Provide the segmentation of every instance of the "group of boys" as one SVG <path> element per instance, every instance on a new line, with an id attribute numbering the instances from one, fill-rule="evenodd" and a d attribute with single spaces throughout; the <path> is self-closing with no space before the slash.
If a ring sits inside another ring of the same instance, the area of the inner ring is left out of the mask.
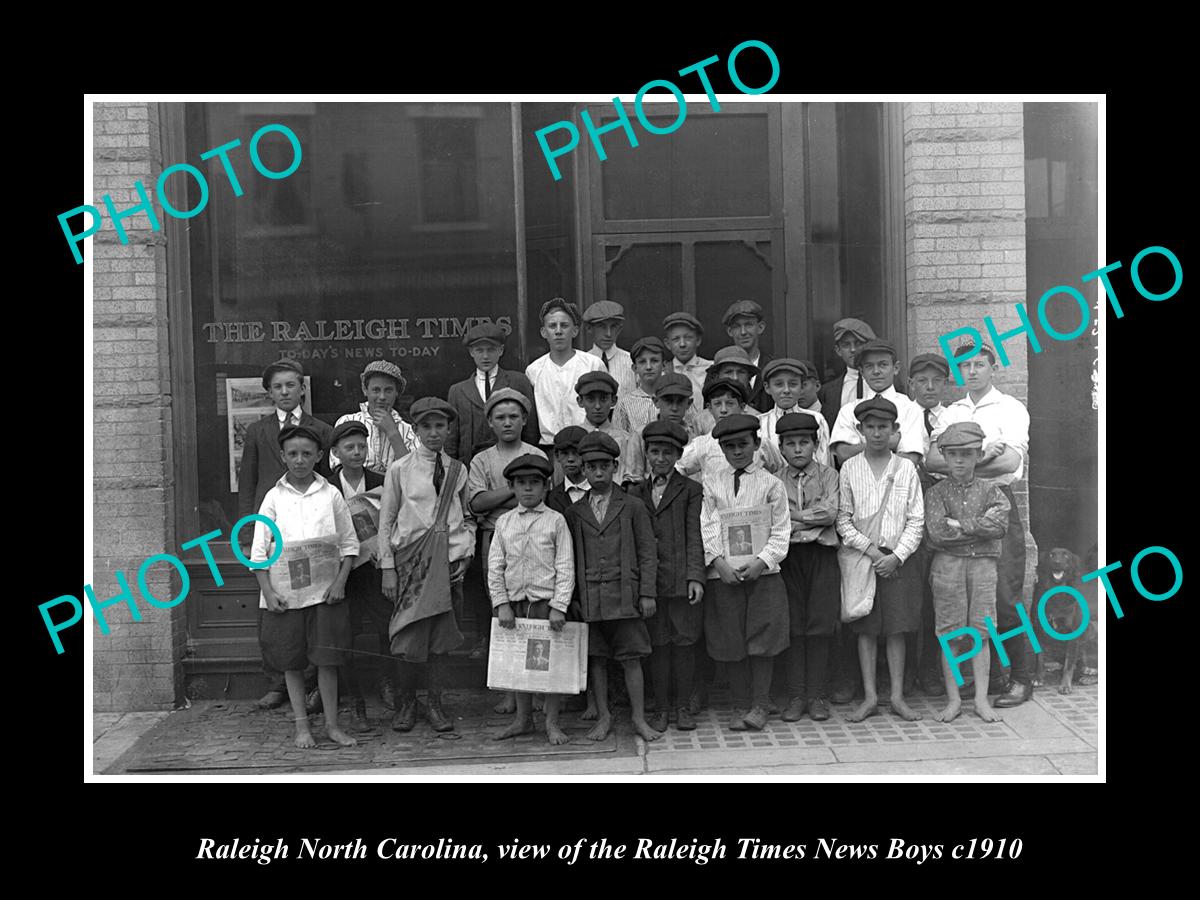
<path id="1" fill-rule="evenodd" d="M 642 336 L 628 352 L 618 346 L 625 310 L 607 299 L 585 309 L 558 297 L 541 306 L 539 330 L 549 350 L 520 373 L 499 368 L 507 332 L 495 323 L 476 324 L 463 338 L 476 370 L 441 398 L 418 398 L 406 424 L 390 405 L 406 384 L 397 366 L 372 362 L 361 378 L 366 403 L 327 434 L 295 413 L 297 365 L 279 362 L 263 375 L 278 412 L 255 425 L 276 429 L 286 472 L 272 484 L 241 485 L 291 541 L 336 534 L 342 565 L 321 609 L 284 610 L 264 573 L 260 621 L 265 666 L 282 672 L 297 721 L 297 745 L 310 746 L 304 691 L 304 662 L 315 664 L 330 735 L 341 744 L 352 739 L 337 727 L 337 664 L 354 676 L 353 627 L 369 619 L 393 662 L 382 689 L 398 732 L 415 728 L 421 670 L 427 678 L 425 715 L 436 732 L 455 728 L 442 706 L 446 655 L 463 643 L 456 617 L 473 557 L 486 585 L 485 600 L 502 628 L 514 628 L 517 618 L 545 619 L 556 633 L 570 620 L 588 623 L 590 739 L 602 740 L 611 728 L 609 664 L 621 670 L 636 733 L 653 741 L 670 727 L 693 730 L 719 663 L 729 680 L 732 730 L 762 730 L 774 710 L 786 721 L 829 719 L 831 702 L 850 702 L 861 685 L 863 700 L 847 717 L 856 722 L 879 712 L 876 681 L 877 644 L 885 641 L 892 712 L 910 721 L 921 717 L 904 700 L 919 655 L 925 692 L 949 694 L 941 721 L 959 714 L 959 679 L 935 637 L 990 618 L 1011 622 L 1024 564 L 1023 531 L 1008 484 L 1020 476 L 1028 443 L 1028 415 L 1019 402 L 991 387 L 996 354 L 986 345 L 961 364 L 969 395 L 948 407 L 941 405 L 950 369 L 943 357 L 922 353 L 909 365 L 908 396 L 901 392 L 896 349 L 857 318 L 836 322 L 833 342 L 847 372 L 822 386 L 815 365 L 798 359 L 766 357 L 758 345 L 766 324 L 762 308 L 748 299 L 731 304 L 722 321 L 733 343 L 707 360 L 698 355 L 704 328 L 689 312 L 672 313 L 663 322 L 664 337 Z M 347 564 L 359 551 L 343 498 L 381 486 L 379 567 Z M 518 693 L 497 707 L 515 714 L 499 740 L 534 730 L 533 698 Z M 976 714 L 989 721 L 989 656 L 972 657 Z M 1015 705 L 1028 697 L 1029 674 L 1013 644 L 1013 686 L 996 705 Z M 546 697 L 545 729 L 551 744 L 568 740 L 558 723 L 562 697 Z M 268 559 L 268 531 L 257 524 L 252 560 Z M 655 709 L 647 716 L 643 662 L 647 661 Z M 359 678 L 350 678 L 357 715 L 365 715 Z M 591 331 L 590 351 L 574 347 L 581 325 Z M 327 448 L 341 464 L 322 469 Z"/>

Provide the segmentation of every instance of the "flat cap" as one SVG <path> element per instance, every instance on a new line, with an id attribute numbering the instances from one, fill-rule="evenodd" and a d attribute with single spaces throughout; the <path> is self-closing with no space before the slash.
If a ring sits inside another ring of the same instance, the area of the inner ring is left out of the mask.
<path id="1" fill-rule="evenodd" d="M 291 371 L 295 373 L 303 383 L 304 372 L 300 363 L 292 359 L 284 358 L 269 365 L 264 369 L 262 377 L 263 388 L 269 391 L 271 379 L 275 373 L 282 371 Z"/>
<path id="2" fill-rule="evenodd" d="M 979 425 L 973 422 L 956 422 L 947 426 L 945 430 L 938 436 L 937 443 L 939 450 L 945 450 L 951 448 L 967 449 L 972 448 L 981 448 L 985 439 L 985 433 Z"/>
<path id="3" fill-rule="evenodd" d="M 363 392 L 366 393 L 368 380 L 371 375 L 378 374 L 389 376 L 397 382 L 397 392 L 401 393 L 405 390 L 407 383 L 403 376 L 400 368 L 393 363 L 381 360 L 377 360 L 368 364 L 364 369 L 361 375 L 360 380 Z"/>
<path id="4" fill-rule="evenodd" d="M 553 465 L 542 456 L 534 454 L 523 454 L 510 462 L 503 470 L 503 476 L 509 480 L 520 474 L 537 474 L 547 478 L 553 476 Z"/>
<path id="5" fill-rule="evenodd" d="M 811 363 L 793 358 L 782 357 L 773 359 L 766 364 L 762 371 L 762 378 L 764 383 L 769 381 L 771 377 L 781 372 L 791 372 L 804 377 L 816 377 L 816 372 Z"/>
<path id="6" fill-rule="evenodd" d="M 712 436 L 717 439 L 744 432 L 751 432 L 758 433 L 760 425 L 760 419 L 756 416 L 745 414 L 732 414 L 718 422 L 712 430 Z"/>
<path id="7" fill-rule="evenodd" d="M 601 431 L 594 431 L 587 434 L 579 443 L 578 451 L 584 461 L 609 458 L 614 459 L 620 457 L 620 447 L 613 438 Z"/>
<path id="8" fill-rule="evenodd" d="M 492 393 L 485 405 L 485 417 L 490 416 L 491 412 L 496 405 L 503 402 L 514 402 L 520 405 L 528 416 L 531 409 L 531 403 L 529 398 L 519 391 L 507 387 L 496 390 Z"/>
<path id="9" fill-rule="evenodd" d="M 656 336 L 650 336 L 641 338 L 634 343 L 630 352 L 632 360 L 636 361 L 640 353 L 646 350 L 650 350 L 661 354 L 665 360 L 669 354 L 667 348 L 660 338 Z"/>
<path id="10" fill-rule="evenodd" d="M 858 365 L 867 353 L 886 353 L 890 354 L 894 361 L 898 358 L 897 352 L 893 344 L 887 341 L 880 339 L 870 339 L 855 353 L 855 360 L 856 366 L 862 368 Z"/>
<path id="11" fill-rule="evenodd" d="M 579 310 L 575 304 L 560 297 L 556 297 L 543 303 L 539 312 L 539 322 L 543 322 L 547 315 L 556 310 L 560 310 L 566 313 L 572 320 L 574 324 L 578 326 L 581 320 Z"/>
<path id="12" fill-rule="evenodd" d="M 857 404 L 854 409 L 854 415 L 860 422 L 867 416 L 872 415 L 889 418 L 893 420 L 898 420 L 898 411 L 896 405 L 880 395 Z"/>
<path id="13" fill-rule="evenodd" d="M 469 329 L 463 337 L 463 344 L 468 347 L 478 342 L 487 341 L 500 345 L 504 344 L 509 332 L 502 325 L 492 322 L 486 322 L 477 324 Z"/>
<path id="14" fill-rule="evenodd" d="M 973 339 L 967 338 L 956 346 L 954 350 L 954 355 L 956 359 L 961 356 L 972 355 L 971 351 L 975 350 L 976 344 Z M 979 347 L 979 352 L 987 354 L 993 365 L 997 362 L 997 357 L 993 348 L 987 342 L 980 342 Z"/>
<path id="15" fill-rule="evenodd" d="M 714 370 L 723 365 L 733 364 L 743 367 L 753 375 L 758 374 L 759 368 L 752 363 L 747 353 L 740 347 L 733 345 L 718 350 L 714 356 L 710 370 Z"/>
<path id="16" fill-rule="evenodd" d="M 607 391 L 615 395 L 618 390 L 618 384 L 615 378 L 605 371 L 588 371 L 580 376 L 576 383 L 575 388 L 576 393 L 581 396 L 589 392 L 599 391 Z"/>
<path id="17" fill-rule="evenodd" d="M 949 366 L 945 358 L 937 354 L 925 353 L 915 356 L 910 362 L 908 373 L 910 377 L 914 376 L 918 371 L 929 368 L 934 369 L 945 377 L 949 377 Z"/>
<path id="18" fill-rule="evenodd" d="M 664 420 L 657 420 L 649 423 L 644 427 L 642 434 L 643 443 L 648 444 L 653 441 L 669 443 L 682 450 L 689 441 L 689 437 L 685 429 L 676 423 Z"/>
<path id="19" fill-rule="evenodd" d="M 777 435 L 794 432 L 810 432 L 814 434 L 818 433 L 819 427 L 815 417 L 807 413 L 786 413 L 778 419 L 775 430 Z"/>
<path id="20" fill-rule="evenodd" d="M 730 305 L 722 316 L 722 325 L 728 327 L 735 317 L 744 316 L 752 316 L 756 317 L 760 320 L 764 318 L 762 306 L 753 300 L 739 300 Z"/>
<path id="21" fill-rule="evenodd" d="M 654 386 L 654 398 L 669 396 L 680 396 L 691 397 L 693 392 L 693 384 L 687 376 L 673 372 L 668 372 L 659 377 Z"/>
<path id="22" fill-rule="evenodd" d="M 662 327 L 664 332 L 668 331 L 671 327 L 678 325 L 684 325 L 693 329 L 699 334 L 703 335 L 703 327 L 698 319 L 693 315 L 684 311 L 678 311 L 670 314 L 663 319 Z"/>
<path id="23" fill-rule="evenodd" d="M 340 440 L 349 435 L 354 434 L 360 434 L 365 437 L 369 437 L 369 431 L 364 423 L 356 420 L 349 420 L 335 426 L 331 438 L 331 446 L 336 445 Z"/>
<path id="24" fill-rule="evenodd" d="M 737 379 L 729 378 L 714 378 L 705 382 L 702 391 L 703 400 L 707 403 L 712 395 L 722 391 L 734 392 L 743 405 L 749 400 L 749 387 Z"/>
<path id="25" fill-rule="evenodd" d="M 303 437 L 314 441 L 320 450 L 326 449 L 321 435 L 315 429 L 308 425 L 304 424 L 297 425 L 289 425 L 281 429 L 278 435 L 278 440 L 281 448 L 287 440 L 297 437 Z"/>
<path id="26" fill-rule="evenodd" d="M 453 407 L 445 401 L 436 397 L 424 397 L 415 401 L 410 408 L 409 416 L 414 425 L 430 415 L 441 415 L 450 420 L 456 419 L 457 415 Z"/>
<path id="27" fill-rule="evenodd" d="M 624 321 L 625 316 L 623 307 L 618 303 L 608 300 L 603 300 L 592 303 L 583 313 L 582 318 L 585 323 L 592 324 L 603 321 L 610 320 Z"/>
<path id="28" fill-rule="evenodd" d="M 834 339 L 835 343 L 840 340 L 843 335 L 848 333 L 856 335 L 860 340 L 867 341 L 875 339 L 876 335 L 870 325 L 860 319 L 849 317 L 837 321 L 834 325 Z"/>
<path id="29" fill-rule="evenodd" d="M 553 442 L 553 446 L 556 451 L 569 449 L 578 450 L 580 442 L 589 432 L 581 426 L 576 425 L 572 425 L 564 428 L 555 434 Z"/>

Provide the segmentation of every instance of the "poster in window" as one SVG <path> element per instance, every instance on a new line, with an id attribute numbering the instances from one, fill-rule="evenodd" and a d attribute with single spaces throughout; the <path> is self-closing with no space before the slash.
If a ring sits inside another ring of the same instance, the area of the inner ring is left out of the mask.
<path id="1" fill-rule="evenodd" d="M 228 429 L 228 444 L 230 473 L 230 491 L 236 494 L 238 490 L 238 480 L 246 430 L 250 424 L 275 410 L 268 392 L 263 388 L 261 377 L 225 378 L 225 394 Z M 304 377 L 304 396 L 301 407 L 303 411 L 311 415 L 312 408 L 311 393 L 311 375 Z"/>

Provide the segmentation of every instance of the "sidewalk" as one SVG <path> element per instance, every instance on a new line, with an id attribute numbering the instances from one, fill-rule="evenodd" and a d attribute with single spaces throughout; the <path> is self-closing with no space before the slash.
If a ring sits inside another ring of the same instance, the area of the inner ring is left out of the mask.
<path id="1" fill-rule="evenodd" d="M 408 735 L 389 730 L 390 713 L 377 703 L 367 708 L 372 728 L 355 734 L 360 745 L 342 749 L 327 741 L 306 752 L 292 746 L 290 710 L 256 711 L 249 702 L 208 702 L 175 712 L 96 716 L 94 755 L 96 774 L 279 775 L 298 772 L 369 778 L 534 776 L 637 775 L 693 780 L 709 777 L 759 777 L 773 779 L 870 775 L 1094 775 L 1097 771 L 1097 686 L 1076 686 L 1072 694 L 1062 696 L 1050 685 L 1036 690 L 1032 702 L 1001 712 L 1001 723 L 983 723 L 967 710 L 950 725 L 931 719 L 941 701 L 915 696 L 910 704 L 925 717 L 920 722 L 905 722 L 887 712 L 857 724 L 845 721 L 851 705 L 835 705 L 830 721 L 785 723 L 774 716 L 764 732 L 730 732 L 722 693 L 714 695 L 718 714 L 709 710 L 698 717 L 699 728 L 692 732 L 667 731 L 662 739 L 648 744 L 631 732 L 627 709 L 618 710 L 612 735 L 597 744 L 582 737 L 590 726 L 575 714 L 563 715 L 563 727 L 574 739 L 564 747 L 550 748 L 541 732 L 500 743 L 490 740 L 509 720 L 490 711 L 496 696 L 482 690 L 453 692 L 446 705 L 456 716 L 457 733 L 438 736 L 422 722 Z M 314 735 L 322 739 L 320 717 L 313 720 Z"/>

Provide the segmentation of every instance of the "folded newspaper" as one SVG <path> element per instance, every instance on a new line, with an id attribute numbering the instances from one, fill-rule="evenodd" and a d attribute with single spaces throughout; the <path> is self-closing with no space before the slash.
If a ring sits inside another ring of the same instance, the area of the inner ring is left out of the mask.
<path id="1" fill-rule="evenodd" d="M 378 530 L 382 488 L 378 487 L 369 491 L 354 495 L 346 499 L 360 544 L 360 550 L 353 567 L 357 568 L 367 563 L 378 560 Z"/>
<path id="2" fill-rule="evenodd" d="M 287 609 L 299 609 L 322 602 L 326 590 L 333 584 L 340 566 L 340 547 L 336 534 L 316 539 L 285 543 L 280 558 L 268 569 L 271 586 L 283 600 Z"/>
<path id="3" fill-rule="evenodd" d="M 587 690 L 587 672 L 588 631 L 586 623 L 566 622 L 561 632 L 552 631 L 547 620 L 518 618 L 514 629 L 501 628 L 498 618 L 492 618 L 487 683 L 489 689 L 540 693 L 577 694 Z"/>
<path id="4" fill-rule="evenodd" d="M 734 568 L 751 563 L 763 549 L 770 535 L 771 523 L 771 507 L 765 505 L 752 507 L 719 510 L 719 523 L 727 562 Z"/>

